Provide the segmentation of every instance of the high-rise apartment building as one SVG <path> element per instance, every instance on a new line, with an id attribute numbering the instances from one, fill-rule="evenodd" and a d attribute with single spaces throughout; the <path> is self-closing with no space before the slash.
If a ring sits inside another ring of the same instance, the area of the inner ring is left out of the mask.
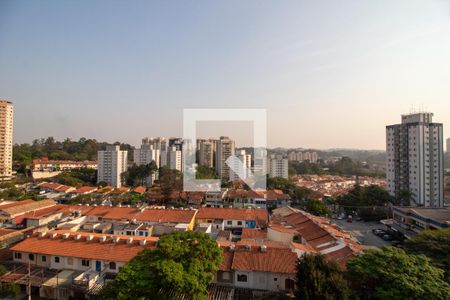
<path id="1" fill-rule="evenodd" d="M 182 155 L 182 151 L 177 149 L 177 147 L 176 146 L 172 146 L 168 151 L 168 167 L 173 170 L 177 170 L 181 172 L 183 172 L 183 166 Z"/>
<path id="2" fill-rule="evenodd" d="M 154 149 L 152 145 L 148 144 L 142 144 L 140 149 L 135 149 L 133 154 L 134 158 L 134 163 L 139 166 L 142 165 L 149 165 L 153 160 L 158 168 L 160 167 L 160 150 Z M 147 185 L 148 186 L 152 186 L 153 182 L 157 177 L 157 173 L 153 174 L 153 175 L 148 177 L 146 181 Z"/>
<path id="3" fill-rule="evenodd" d="M 4 100 L 0 100 L 0 181 L 6 180 L 10 180 L 12 177 L 12 165 L 13 143 L 13 118 L 14 110 L 12 102 Z"/>
<path id="4" fill-rule="evenodd" d="M 105 182 L 112 186 L 117 188 L 122 186 L 122 182 L 121 177 L 122 173 L 126 171 L 128 166 L 128 162 L 127 157 L 128 151 L 121 151 L 119 145 L 108 145 L 104 151 L 98 151 L 98 182 Z"/>
<path id="5" fill-rule="evenodd" d="M 446 152 L 449 153 L 450 153 L 450 139 L 449 137 L 446 141 Z"/>
<path id="6" fill-rule="evenodd" d="M 227 137 L 223 136 L 217 141 L 216 150 L 216 164 L 217 172 L 220 178 L 224 180 L 230 180 L 230 167 L 226 164 L 226 160 L 231 156 L 235 154 L 235 141 Z"/>
<path id="7" fill-rule="evenodd" d="M 288 179 L 288 159 L 283 157 L 282 155 L 277 155 L 271 154 L 268 160 L 268 171 L 269 177 L 280 177 Z"/>
<path id="8" fill-rule="evenodd" d="M 198 157 L 198 161 L 200 165 L 204 165 L 209 167 L 211 168 L 215 167 L 216 144 L 217 144 L 216 140 L 210 139 L 201 139 L 197 141 Z"/>
<path id="9" fill-rule="evenodd" d="M 154 150 L 159 150 L 160 155 L 159 162 L 160 160 L 160 165 L 161 167 L 166 166 L 168 166 L 168 153 L 167 149 L 168 149 L 167 145 L 167 141 L 165 137 L 147 137 L 142 139 L 142 145 L 148 145 L 152 146 Z"/>
<path id="10" fill-rule="evenodd" d="M 443 124 L 432 122 L 433 113 L 415 113 L 402 116 L 402 124 L 386 126 L 387 160 L 387 184 L 389 193 L 393 196 L 397 197 L 408 191 L 411 195 L 411 201 L 410 205 L 414 206 L 435 207 L 442 207 L 444 198 L 444 175 L 443 152 Z"/>
<path id="11" fill-rule="evenodd" d="M 247 154 L 245 150 L 241 150 L 236 153 L 236 157 L 238 158 L 240 162 L 239 165 L 233 166 L 232 170 L 230 170 L 230 176 L 232 180 L 239 179 L 244 179 L 249 177 L 252 169 L 252 158 L 251 154 Z M 237 173 L 233 171 L 231 171 L 236 169 Z"/>

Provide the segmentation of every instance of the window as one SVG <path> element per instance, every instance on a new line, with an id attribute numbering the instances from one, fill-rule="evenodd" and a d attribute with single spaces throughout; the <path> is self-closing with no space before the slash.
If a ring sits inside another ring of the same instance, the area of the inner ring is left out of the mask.
<path id="1" fill-rule="evenodd" d="M 82 263 L 81 261 L 82 266 L 84 266 L 89 267 L 90 263 L 90 261 L 86 259 L 82 259 Z"/>
<path id="2" fill-rule="evenodd" d="M 237 223 L 240 227 L 242 225 L 242 221 L 238 221 Z"/>
<path id="3" fill-rule="evenodd" d="M 17 259 L 21 259 L 22 257 L 22 253 L 15 252 L 14 257 Z"/>
<path id="4" fill-rule="evenodd" d="M 274 279 L 275 283 L 277 280 L 276 276 Z"/>
<path id="5" fill-rule="evenodd" d="M 114 270 L 116 269 L 116 263 L 114 262 L 110 262 L 109 265 L 109 269 Z"/>
<path id="6" fill-rule="evenodd" d="M 237 276 L 237 281 L 240 282 L 247 282 L 247 275 L 242 274 Z"/>
<path id="7" fill-rule="evenodd" d="M 227 221 L 227 225 L 232 225 L 232 221 Z"/>
<path id="8" fill-rule="evenodd" d="M 41 258 L 42 262 L 46 262 L 46 256 L 42 256 Z"/>
<path id="9" fill-rule="evenodd" d="M 60 263 L 60 257 L 55 257 L 54 259 L 55 263 Z"/>

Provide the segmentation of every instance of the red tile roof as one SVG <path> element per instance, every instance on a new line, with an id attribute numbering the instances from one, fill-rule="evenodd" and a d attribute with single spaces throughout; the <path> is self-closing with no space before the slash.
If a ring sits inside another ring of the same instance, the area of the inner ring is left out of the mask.
<path id="1" fill-rule="evenodd" d="M 146 188 L 142 186 L 137 186 L 139 187 L 134 188 L 132 191 L 136 193 L 143 194 L 146 192 Z"/>
<path id="2" fill-rule="evenodd" d="M 81 187 L 71 192 L 77 194 L 81 194 L 93 192 L 97 190 L 97 187 L 86 186 L 82 186 L 84 187 Z"/>
<path id="3" fill-rule="evenodd" d="M 266 252 L 263 252 L 259 249 L 252 249 L 248 251 L 239 250 L 234 252 L 234 256 L 231 268 L 234 270 L 244 270 L 262 272 L 266 272 L 290 274 L 295 274 L 296 270 L 297 255 L 289 249 L 277 249 L 267 248 Z"/>
<path id="4" fill-rule="evenodd" d="M 146 248 L 154 248 L 156 244 L 157 238 L 153 237 L 147 238 L 133 236 L 133 241 L 130 245 L 125 242 L 129 236 L 119 236 L 121 239 L 115 244 L 112 239 L 115 235 L 62 231 L 49 231 L 45 237 L 40 237 L 35 235 L 17 244 L 10 249 L 16 251 L 30 253 L 35 253 L 45 255 L 72 257 L 120 262 L 128 262 L 141 251 Z M 139 241 L 144 239 L 148 242 L 143 246 L 139 245 Z M 108 237 L 104 243 L 99 240 L 102 235 Z M 64 233 L 68 233 L 70 237 L 66 239 L 62 237 Z M 56 238 L 49 237 L 53 232 L 58 234 Z M 89 234 L 94 238 L 90 241 L 86 241 Z M 74 239 L 78 233 L 82 237 L 78 240 Z"/>

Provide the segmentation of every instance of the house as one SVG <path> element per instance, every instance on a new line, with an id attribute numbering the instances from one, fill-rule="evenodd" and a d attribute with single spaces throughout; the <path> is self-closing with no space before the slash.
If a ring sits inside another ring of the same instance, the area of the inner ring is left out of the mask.
<path id="1" fill-rule="evenodd" d="M 24 219 L 25 221 L 24 215 L 28 213 L 42 209 L 51 207 L 56 205 L 56 202 L 52 200 L 47 199 L 39 201 L 30 200 L 26 200 L 18 201 L 4 205 L 0 205 L 0 221 L 5 224 L 12 226 L 18 226 L 24 224 Z"/>
<path id="2" fill-rule="evenodd" d="M 280 245 L 271 245 L 259 244 L 248 241 L 242 241 L 238 243 L 224 242 L 218 242 L 223 250 L 223 261 L 215 278 L 215 282 L 219 285 L 228 285 L 237 288 L 241 288 L 255 290 L 262 290 L 279 292 L 284 291 L 292 291 L 295 285 L 295 281 L 297 255 L 286 246 Z"/>
<path id="3" fill-rule="evenodd" d="M 142 236 L 147 237 L 152 235 L 152 226 L 151 226 L 144 224 L 139 224 L 125 223 L 123 224 L 112 224 L 113 230 L 113 234 L 117 235 L 136 236 Z"/>
<path id="4" fill-rule="evenodd" d="M 363 247 L 348 233 L 331 223 L 329 219 L 315 216 L 300 210 L 288 207 L 274 210 L 267 232 L 268 240 L 281 242 L 290 247 L 299 257 L 305 253 L 319 253 L 332 260 L 338 263 L 342 268 L 346 268 L 346 262 L 352 257 L 358 255 L 363 251 Z"/>
<path id="5" fill-rule="evenodd" d="M 219 232 L 217 231 L 228 229 L 233 231 L 237 234 L 241 233 L 243 228 L 263 228 L 267 227 L 269 217 L 266 209 L 249 209 L 227 208 L 223 208 L 201 207 L 198 211 L 196 218 L 196 224 L 208 223 L 212 224 L 212 228 L 213 232 Z"/>
<path id="6" fill-rule="evenodd" d="M 141 251 L 146 248 L 154 248 L 156 245 L 157 238 L 151 237 L 131 237 L 118 235 L 98 234 L 80 232 L 60 231 L 57 230 L 44 233 L 35 234 L 10 248 L 13 253 L 14 261 L 57 270 L 68 270 L 85 271 L 92 270 L 98 272 L 104 272 L 117 273 L 120 267 L 129 261 Z"/>
<path id="7" fill-rule="evenodd" d="M 39 159 L 34 159 L 32 165 L 32 172 L 47 172 L 66 171 L 76 169 L 86 168 L 93 169 L 97 169 L 97 162 L 93 161 L 80 161 L 58 160 L 50 160 L 46 156 Z"/>
<path id="8" fill-rule="evenodd" d="M 76 188 L 71 186 L 63 185 L 58 183 L 48 182 L 43 182 L 39 184 L 38 183 L 38 187 L 45 192 L 62 193 L 68 193 L 75 190 Z"/>
<path id="9" fill-rule="evenodd" d="M 88 186 L 84 186 L 70 192 L 70 194 L 75 195 L 73 196 L 84 195 L 90 194 L 98 190 L 98 188 L 96 187 Z"/>
<path id="10" fill-rule="evenodd" d="M 272 209 L 283 207 L 292 205 L 291 204 L 291 197 L 287 194 L 285 194 L 282 190 L 276 189 L 272 189 L 274 190 L 268 190 L 266 193 L 266 198 L 267 208 Z"/>

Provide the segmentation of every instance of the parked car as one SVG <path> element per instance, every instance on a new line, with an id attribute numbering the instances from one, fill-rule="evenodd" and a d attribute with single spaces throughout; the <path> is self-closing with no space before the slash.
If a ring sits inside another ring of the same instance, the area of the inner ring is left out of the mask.
<path id="1" fill-rule="evenodd" d="M 350 214 L 347 218 L 347 222 L 352 223 L 353 222 L 353 218 Z"/>
<path id="2" fill-rule="evenodd" d="M 387 233 L 385 230 L 381 229 L 374 229 L 373 228 L 372 233 L 377 236 L 381 236 Z"/>
<path id="3" fill-rule="evenodd" d="M 393 241 L 394 239 L 392 235 L 388 234 L 385 234 L 380 237 L 385 241 Z"/>

